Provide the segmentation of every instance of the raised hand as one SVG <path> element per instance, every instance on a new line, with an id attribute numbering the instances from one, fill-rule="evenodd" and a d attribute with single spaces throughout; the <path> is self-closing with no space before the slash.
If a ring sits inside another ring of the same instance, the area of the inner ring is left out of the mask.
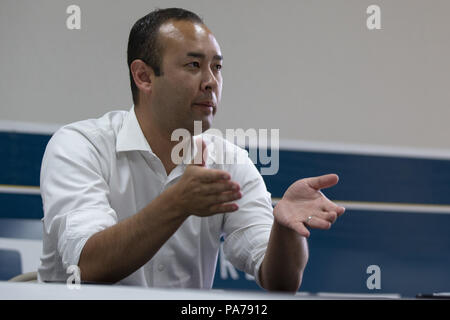
<path id="1" fill-rule="evenodd" d="M 309 237 L 310 233 L 307 227 L 321 229 L 329 229 L 336 219 L 345 212 L 345 208 L 339 206 L 328 199 L 325 196 L 320 190 L 326 188 L 332 187 L 338 183 L 339 177 L 334 174 L 323 175 L 323 176 L 307 178 L 299 180 L 292 184 L 286 191 L 283 197 L 278 203 L 274 209 L 274 216 L 276 221 L 281 225 L 289 228 L 295 231 L 299 234 L 305 237 Z"/>
<path id="2" fill-rule="evenodd" d="M 238 205 L 230 202 L 240 199 L 242 196 L 239 184 L 230 180 L 231 178 L 229 173 L 223 170 L 211 169 L 205 167 L 207 156 L 206 143 L 201 139 L 197 139 L 197 154 L 192 160 L 191 164 L 188 165 L 182 177 L 173 187 L 171 192 L 174 192 L 173 199 L 177 208 L 187 215 L 208 216 L 219 213 L 232 212 L 238 210 Z"/>

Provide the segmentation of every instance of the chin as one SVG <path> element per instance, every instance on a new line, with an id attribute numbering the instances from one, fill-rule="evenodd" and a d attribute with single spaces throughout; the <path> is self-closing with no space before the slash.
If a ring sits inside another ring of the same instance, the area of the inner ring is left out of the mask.
<path id="1" fill-rule="evenodd" d="M 202 122 L 202 126 L 203 132 L 204 132 L 211 128 L 212 126 L 212 122 L 208 120 Z"/>
<path id="2" fill-rule="evenodd" d="M 200 122 L 201 120 L 201 126 L 197 125 L 196 127 L 193 122 L 192 125 L 188 127 L 191 134 L 191 135 L 196 136 L 204 132 L 212 127 L 212 121 L 211 121 L 208 119 L 195 119 L 192 121 L 196 121 Z"/>

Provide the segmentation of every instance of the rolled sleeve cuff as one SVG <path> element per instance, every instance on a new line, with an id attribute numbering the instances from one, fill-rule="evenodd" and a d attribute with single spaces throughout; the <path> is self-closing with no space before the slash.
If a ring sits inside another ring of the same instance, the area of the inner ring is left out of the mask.
<path id="1" fill-rule="evenodd" d="M 110 208 L 105 211 L 100 210 L 98 208 L 91 210 L 75 211 L 66 215 L 66 227 L 59 238 L 58 245 L 58 250 L 62 260 L 63 267 L 66 268 L 71 265 L 78 265 L 81 253 L 88 239 L 93 235 L 117 223 L 117 214 Z"/>
<path id="2" fill-rule="evenodd" d="M 62 254 L 62 261 L 64 269 L 66 269 L 71 265 L 78 265 L 78 264 L 82 250 L 87 241 L 90 237 L 91 236 L 77 239 L 68 239 L 64 245 L 64 248 Z"/>
<path id="3" fill-rule="evenodd" d="M 255 281 L 260 288 L 263 288 L 261 284 L 260 276 L 259 271 L 261 267 L 262 263 L 264 259 L 265 253 L 265 251 L 263 251 L 256 263 L 255 267 L 254 268 L 255 272 L 253 276 L 254 276 L 255 280 Z"/>
<path id="4" fill-rule="evenodd" d="M 241 230 L 237 231 L 224 240 L 224 251 L 225 255 L 236 268 L 249 274 L 254 276 L 256 284 L 262 288 L 259 275 L 259 271 L 266 252 L 270 231 L 270 225 L 262 225 L 258 226 L 253 226 L 254 229 L 251 235 Z"/>

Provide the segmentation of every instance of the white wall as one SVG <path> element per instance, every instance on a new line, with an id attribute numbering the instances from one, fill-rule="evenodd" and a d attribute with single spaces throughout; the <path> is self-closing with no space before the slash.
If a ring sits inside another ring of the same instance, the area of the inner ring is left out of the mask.
<path id="1" fill-rule="evenodd" d="M 129 31 L 135 21 L 156 7 L 181 6 L 200 14 L 219 40 L 224 58 L 224 86 L 223 97 L 215 124 L 217 128 L 280 128 L 280 138 L 284 139 L 426 148 L 449 149 L 450 126 L 446 125 L 450 117 L 450 62 L 449 19 L 450 1 L 444 0 L 338 0 L 284 0 L 280 1 L 254 0 L 126 1 L 88 0 L 0 0 L 0 119 L 41 123 L 61 124 L 100 115 L 112 109 L 129 109 L 132 103 L 126 61 L 126 48 Z M 369 31 L 366 27 L 366 9 L 371 3 L 381 6 L 382 30 Z M 71 3 L 81 6 L 81 30 L 67 30 L 66 25 L 66 9 Z"/>

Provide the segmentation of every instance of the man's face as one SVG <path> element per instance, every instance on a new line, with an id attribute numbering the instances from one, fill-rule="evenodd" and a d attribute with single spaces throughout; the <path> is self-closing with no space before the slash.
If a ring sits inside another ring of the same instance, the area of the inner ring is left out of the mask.
<path id="1" fill-rule="evenodd" d="M 206 130 L 210 128 L 221 97 L 222 85 L 222 77 L 221 72 L 222 58 L 220 48 L 215 38 L 206 26 L 186 21 L 169 21 L 161 26 L 158 41 L 162 48 L 161 77 L 152 77 L 153 83 L 151 97 L 151 102 L 159 122 L 166 128 L 172 131 L 179 128 L 185 128 L 193 134 L 194 121 L 202 121 L 202 129 Z"/>

